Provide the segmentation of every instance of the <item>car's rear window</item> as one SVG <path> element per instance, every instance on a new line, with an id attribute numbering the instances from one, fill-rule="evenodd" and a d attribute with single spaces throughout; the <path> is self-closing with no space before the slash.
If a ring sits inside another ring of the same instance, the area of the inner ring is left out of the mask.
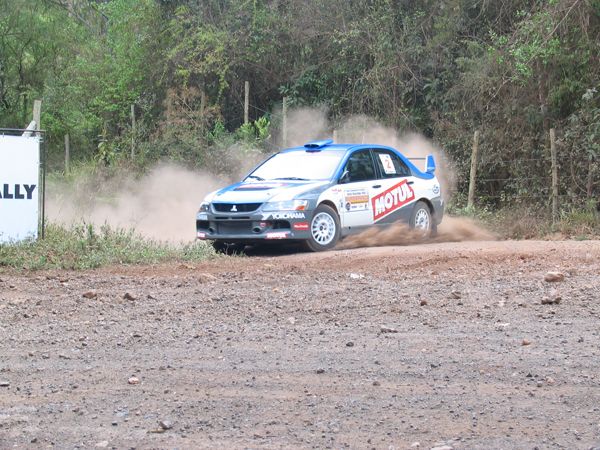
<path id="1" fill-rule="evenodd" d="M 268 160 L 249 175 L 255 178 L 267 180 L 280 179 L 328 180 L 332 178 L 343 156 L 343 152 L 331 151 L 321 151 L 315 152 L 297 151 L 276 154 Z"/>

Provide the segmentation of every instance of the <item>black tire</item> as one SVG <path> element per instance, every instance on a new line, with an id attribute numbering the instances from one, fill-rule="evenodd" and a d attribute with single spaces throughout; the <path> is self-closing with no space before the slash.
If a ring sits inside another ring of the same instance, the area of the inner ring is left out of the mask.
<path id="1" fill-rule="evenodd" d="M 215 240 L 211 242 L 213 247 L 216 253 L 228 255 L 241 254 L 245 248 L 245 244 L 235 243 L 230 243 L 225 241 L 219 240 Z"/>
<path id="2" fill-rule="evenodd" d="M 305 249 L 313 252 L 324 251 L 334 248 L 340 238 L 341 230 L 339 217 L 334 209 L 324 204 L 320 204 L 315 210 L 311 219 L 309 229 L 311 236 L 308 240 L 304 241 L 304 245 Z"/>
<path id="3" fill-rule="evenodd" d="M 417 230 L 423 233 L 423 236 L 430 237 L 435 236 L 437 229 L 432 212 L 428 204 L 423 201 L 418 201 L 413 208 L 410 219 L 409 225 L 411 229 Z"/>

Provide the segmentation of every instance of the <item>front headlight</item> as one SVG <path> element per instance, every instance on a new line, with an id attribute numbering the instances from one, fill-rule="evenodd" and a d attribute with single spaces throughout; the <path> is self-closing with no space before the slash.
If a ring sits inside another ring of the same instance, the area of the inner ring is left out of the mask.
<path id="1" fill-rule="evenodd" d="M 308 204 L 308 200 L 291 200 L 287 201 L 268 202 L 263 205 L 263 211 L 301 211 L 306 210 Z"/>
<path id="2" fill-rule="evenodd" d="M 210 203 L 208 202 L 202 202 L 200 205 L 198 213 L 199 212 L 208 212 L 209 210 Z"/>

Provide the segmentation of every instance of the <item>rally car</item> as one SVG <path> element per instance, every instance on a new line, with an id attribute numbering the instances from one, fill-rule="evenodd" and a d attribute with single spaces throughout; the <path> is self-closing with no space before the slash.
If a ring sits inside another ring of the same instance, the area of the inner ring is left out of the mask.
<path id="1" fill-rule="evenodd" d="M 277 240 L 282 242 L 301 241 L 309 251 L 321 251 L 333 248 L 341 238 L 373 226 L 384 226 L 397 221 L 402 221 L 426 234 L 434 233 L 443 216 L 444 203 L 442 198 L 440 184 L 435 175 L 435 161 L 431 154 L 426 159 L 426 169 L 423 173 L 407 158 L 391 147 L 365 144 L 334 144 L 332 140 L 312 141 L 300 147 L 286 149 L 269 157 L 252 171 L 240 182 L 208 194 L 200 206 L 196 219 L 197 239 L 210 240 L 218 251 Z"/>

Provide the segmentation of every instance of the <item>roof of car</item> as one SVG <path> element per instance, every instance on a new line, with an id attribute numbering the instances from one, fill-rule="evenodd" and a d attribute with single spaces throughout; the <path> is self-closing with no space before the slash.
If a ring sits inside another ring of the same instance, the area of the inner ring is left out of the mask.
<path id="1" fill-rule="evenodd" d="M 366 149 L 385 149 L 397 153 L 409 167 L 413 174 L 421 178 L 429 179 L 434 177 L 433 173 L 423 172 L 412 163 L 412 161 L 395 148 L 379 144 L 361 143 L 341 143 L 335 144 L 332 139 L 325 139 L 327 140 L 312 141 L 300 146 L 284 149 L 279 153 L 299 152 L 316 153 L 325 152 L 346 153 L 351 150 Z"/>
<path id="2" fill-rule="evenodd" d="M 325 146 L 320 148 L 312 150 L 313 149 L 308 149 L 304 146 L 300 147 L 295 147 L 283 149 L 281 152 L 307 151 L 345 151 L 355 146 L 354 145 L 346 144 L 333 144 Z"/>
<path id="3" fill-rule="evenodd" d="M 366 148 L 385 148 L 397 151 L 396 149 L 382 145 L 377 144 L 353 143 L 335 143 L 331 140 L 325 140 L 321 141 L 308 142 L 302 146 L 293 147 L 284 149 L 280 152 L 287 152 L 304 151 L 309 152 L 332 151 L 345 152 L 351 149 Z"/>

